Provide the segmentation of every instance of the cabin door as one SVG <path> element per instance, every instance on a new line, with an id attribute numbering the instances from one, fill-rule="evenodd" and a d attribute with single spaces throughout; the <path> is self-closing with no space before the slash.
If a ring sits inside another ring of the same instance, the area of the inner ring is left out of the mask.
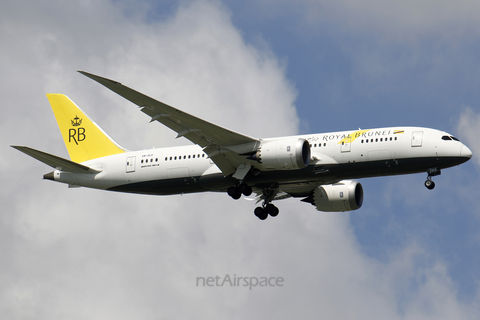
<path id="1" fill-rule="evenodd" d="M 414 131 L 412 134 L 412 147 L 421 147 L 422 145 L 423 135 L 423 131 Z"/>
<path id="2" fill-rule="evenodd" d="M 135 163 L 136 157 L 134 156 L 132 157 L 127 157 L 126 162 L 126 173 L 135 172 Z"/>

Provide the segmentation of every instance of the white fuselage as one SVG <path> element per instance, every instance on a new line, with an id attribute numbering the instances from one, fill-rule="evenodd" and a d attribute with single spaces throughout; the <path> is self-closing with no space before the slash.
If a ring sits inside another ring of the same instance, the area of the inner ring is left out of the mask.
<path id="1" fill-rule="evenodd" d="M 261 162 L 246 159 L 245 163 L 253 167 L 253 173 L 246 177 L 244 181 L 253 187 L 263 188 L 271 184 L 283 185 L 283 189 L 296 188 L 298 197 L 305 195 L 318 185 L 348 179 L 425 172 L 430 168 L 443 169 L 463 163 L 471 157 L 471 151 L 459 141 L 452 139 L 450 134 L 433 129 L 414 127 L 394 127 L 374 129 L 316 134 L 297 136 L 308 140 L 311 148 L 311 162 L 305 169 L 287 170 L 264 171 Z M 91 174 L 64 172 L 57 170 L 53 173 L 54 180 L 72 185 L 117 191 L 162 195 L 206 191 L 224 191 L 235 182 L 232 177 L 225 177 L 217 166 L 208 157 L 198 145 L 162 148 L 122 153 L 88 161 L 81 163 L 101 172 Z M 283 139 L 273 138 L 268 140 Z"/>

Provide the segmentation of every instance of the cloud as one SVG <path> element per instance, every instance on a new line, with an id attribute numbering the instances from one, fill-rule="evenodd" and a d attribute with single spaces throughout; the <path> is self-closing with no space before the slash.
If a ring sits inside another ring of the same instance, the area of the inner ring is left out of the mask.
<path id="1" fill-rule="evenodd" d="M 131 149 L 158 147 L 187 142 L 173 139 L 176 134 L 149 121 L 135 106 L 74 71 L 80 69 L 111 78 L 193 114 L 249 135 L 263 137 L 294 134 L 299 130 L 294 102 L 297 92 L 285 75 L 285 68 L 270 50 L 248 44 L 232 23 L 227 9 L 217 1 L 193 1 L 180 5 L 173 15 L 160 21 L 146 21 L 141 11 L 128 11 L 117 2 L 49 2 L 45 4 L 24 1 L 10 4 L 0 15 L 0 39 L 9 46 L 2 53 L 1 89 L 4 114 L 0 119 L 2 173 L 5 183 L 1 185 L 0 252 L 5 259 L 0 266 L 0 308 L 4 317 L 11 319 L 105 319 L 196 317 L 234 318 L 259 317 L 292 318 L 300 313 L 303 318 L 333 317 L 364 318 L 475 318 L 476 299 L 471 305 L 459 303 L 444 262 L 413 239 L 407 239 L 404 246 L 382 262 L 370 258 L 362 252 L 351 228 L 348 214 L 319 213 L 310 205 L 293 200 L 279 202 L 280 216 L 260 223 L 253 215 L 253 204 L 245 200 L 234 201 L 224 194 L 203 194 L 163 197 L 122 194 L 85 189 L 68 189 L 63 185 L 39 179 L 50 169 L 10 148 L 7 144 L 24 144 L 63 156 L 66 152 L 44 93 L 58 92 L 67 94 L 121 145 Z M 284 288 L 196 287 L 196 278 L 226 274 L 248 277 L 279 276 L 285 279 Z"/>
<path id="2" fill-rule="evenodd" d="M 480 32 L 480 26 L 476 14 L 480 8 L 480 4 L 476 1 L 468 0 L 462 0 L 454 3 L 450 1 L 422 0 L 418 1 L 370 0 L 360 2 L 353 0 L 344 0 L 332 2 L 327 1 L 303 0 L 296 2 L 294 7 L 287 1 L 280 1 L 284 6 L 278 5 L 278 1 L 265 0 L 261 2 L 263 6 L 272 7 L 277 13 L 287 7 L 297 15 L 303 15 L 306 23 L 315 25 L 333 22 L 337 26 L 337 30 L 345 31 L 349 33 L 382 35 L 396 38 L 396 40 L 414 40 L 420 37 L 433 34 L 448 38 L 453 38 L 459 35 L 463 36 L 467 33 L 474 36 Z"/>
<path id="3" fill-rule="evenodd" d="M 457 129 L 463 140 L 465 140 L 466 145 L 470 148 L 473 154 L 473 159 L 476 161 L 477 165 L 480 165 L 480 159 L 478 156 L 480 153 L 480 143 L 478 137 L 480 134 L 480 114 L 471 108 L 468 107 L 463 110 L 458 121 L 458 127 Z"/>

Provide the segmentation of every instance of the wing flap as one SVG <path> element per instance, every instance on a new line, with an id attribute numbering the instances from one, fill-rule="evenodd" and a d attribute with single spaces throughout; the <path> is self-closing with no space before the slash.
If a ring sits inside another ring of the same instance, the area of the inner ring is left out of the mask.
<path id="1" fill-rule="evenodd" d="M 10 146 L 40 161 L 58 170 L 79 173 L 90 173 L 99 172 L 99 171 L 78 163 L 56 156 L 48 153 L 31 148 L 24 146 Z"/>

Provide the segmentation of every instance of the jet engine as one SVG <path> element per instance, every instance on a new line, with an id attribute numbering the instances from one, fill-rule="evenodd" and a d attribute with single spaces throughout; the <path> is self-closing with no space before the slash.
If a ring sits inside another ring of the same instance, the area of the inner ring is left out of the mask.
<path id="1" fill-rule="evenodd" d="M 262 164 L 265 169 L 270 170 L 292 170 L 305 168 L 310 163 L 310 146 L 308 141 L 302 138 L 290 138 L 286 139 L 282 139 L 266 141 L 261 144 L 257 152 L 254 156 L 255 159 Z"/>
<path id="2" fill-rule="evenodd" d="M 363 203 L 363 187 L 358 181 L 343 180 L 335 184 L 327 185 L 321 185 L 315 188 L 311 197 L 309 198 L 311 203 L 320 211 L 329 212 L 339 212 L 355 210 L 360 208 Z"/>

